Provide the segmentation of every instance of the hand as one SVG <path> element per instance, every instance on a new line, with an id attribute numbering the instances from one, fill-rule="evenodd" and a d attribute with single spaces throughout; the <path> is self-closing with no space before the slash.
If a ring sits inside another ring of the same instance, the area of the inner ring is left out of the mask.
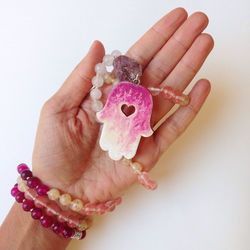
<path id="1" fill-rule="evenodd" d="M 88 94 L 92 86 L 90 81 L 94 75 L 94 65 L 101 61 L 105 53 L 103 46 L 99 41 L 95 41 L 86 56 L 73 71 L 62 86 L 53 97 L 48 100 L 43 107 L 40 118 L 33 155 L 33 172 L 47 185 L 57 188 L 78 198 L 92 202 L 115 198 L 119 195 L 136 181 L 136 176 L 129 167 L 125 166 L 121 161 L 114 161 L 109 158 L 108 153 L 101 150 L 99 146 L 99 139 L 100 123 L 96 122 L 95 113 L 92 109 L 92 102 Z M 185 9 L 177 8 L 165 16 L 157 23 L 138 41 L 128 50 L 127 55 L 136 60 L 142 65 L 144 71 L 141 80 L 142 86 L 160 86 L 170 85 L 176 90 L 183 91 L 195 76 L 213 47 L 213 38 L 207 34 L 202 34 L 208 23 L 206 15 L 202 13 L 195 13 L 188 18 Z M 151 137 L 142 138 L 134 160 L 140 162 L 147 171 L 153 167 L 161 155 L 188 126 L 197 114 L 209 93 L 210 87 L 208 80 L 202 79 L 197 82 L 189 94 L 190 102 L 188 106 L 178 108 L 155 132 Z M 152 115 L 152 127 L 172 108 L 173 104 L 159 96 L 154 98 L 154 107 Z M 102 101 L 105 102 L 111 87 L 104 87 Z"/>

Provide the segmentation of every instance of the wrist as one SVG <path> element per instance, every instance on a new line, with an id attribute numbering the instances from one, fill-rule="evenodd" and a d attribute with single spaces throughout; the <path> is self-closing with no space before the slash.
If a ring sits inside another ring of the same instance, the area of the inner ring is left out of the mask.
<path id="1" fill-rule="evenodd" d="M 0 232 L 1 236 L 0 245 L 5 249 L 51 249 L 65 249 L 71 240 L 65 239 L 55 234 L 50 230 L 41 227 L 40 222 L 31 218 L 30 213 L 24 212 L 22 209 L 21 204 L 15 203 L 12 207 L 9 213 L 1 227 Z M 14 235 L 16 237 L 10 237 L 10 235 Z"/>

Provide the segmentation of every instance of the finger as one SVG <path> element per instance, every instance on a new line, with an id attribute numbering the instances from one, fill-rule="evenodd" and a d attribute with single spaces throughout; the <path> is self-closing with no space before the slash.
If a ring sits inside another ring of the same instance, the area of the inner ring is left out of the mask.
<path id="1" fill-rule="evenodd" d="M 190 48 L 175 68 L 170 74 L 163 82 L 160 86 L 162 87 L 167 85 L 172 87 L 176 90 L 183 91 L 188 85 L 192 80 L 199 70 L 207 57 L 211 51 L 214 45 L 213 38 L 208 34 L 200 34 L 196 39 Z M 158 121 L 172 108 L 173 104 L 165 99 L 161 96 L 157 96 L 154 101 L 154 109 L 157 111 L 153 113 L 152 120 L 153 125 Z"/>
<path id="2" fill-rule="evenodd" d="M 92 45 L 84 59 L 79 63 L 61 87 L 56 93 L 49 101 L 50 106 L 56 111 L 60 111 L 69 110 L 80 105 L 82 101 L 89 91 L 92 86 L 91 80 L 95 73 L 94 68 L 97 63 L 101 61 L 105 53 L 104 47 L 103 47 L 102 43 L 98 41 L 94 41 Z"/>
<path id="3" fill-rule="evenodd" d="M 203 30 L 207 27 L 208 23 L 208 19 L 206 15 L 202 12 L 198 12 L 191 15 L 179 28 L 157 54 L 149 64 L 145 70 L 143 76 L 142 81 L 144 85 L 156 86 L 162 82 L 165 78 L 173 69 L 185 54 L 192 44 L 198 35 L 200 35 Z"/>
<path id="4" fill-rule="evenodd" d="M 211 87 L 209 81 L 205 79 L 200 79 L 196 84 L 191 91 L 189 95 L 190 97 L 190 103 L 186 106 L 178 108 L 176 112 L 171 115 L 155 132 L 155 142 L 159 150 L 160 154 L 164 152 L 168 148 L 170 144 L 174 141 L 184 132 L 195 117 L 201 108 L 207 97 L 210 91 Z"/>
<path id="5" fill-rule="evenodd" d="M 166 15 L 161 19 L 150 29 L 130 48 L 126 54 L 127 56 L 132 58 L 142 65 L 142 69 L 148 64 L 153 57 L 161 48 L 168 40 L 172 35 L 187 18 L 187 12 L 182 8 L 176 8 Z"/>

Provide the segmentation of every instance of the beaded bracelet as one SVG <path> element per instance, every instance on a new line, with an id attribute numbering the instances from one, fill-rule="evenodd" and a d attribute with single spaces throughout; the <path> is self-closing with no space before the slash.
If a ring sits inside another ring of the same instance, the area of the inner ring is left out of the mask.
<path id="1" fill-rule="evenodd" d="M 88 203 L 84 204 L 82 200 L 78 199 L 72 199 L 70 194 L 60 194 L 59 190 L 55 188 L 50 188 L 46 185 L 42 184 L 39 178 L 33 176 L 32 172 L 31 172 L 26 164 L 23 163 L 18 165 L 17 170 L 20 175 L 17 180 L 19 187 L 20 191 L 24 191 L 28 188 L 35 189 L 38 195 L 46 195 L 47 193 L 49 199 L 53 201 L 58 201 L 63 207 L 67 207 L 76 212 L 87 215 L 91 215 L 95 213 L 101 215 L 105 214 L 107 212 L 112 212 L 115 208 L 115 207 L 121 203 L 121 197 L 103 202 L 93 203 Z M 25 180 L 28 183 L 24 183 Z"/>
<path id="2" fill-rule="evenodd" d="M 28 199 L 24 192 L 21 192 L 18 188 L 18 184 L 15 184 L 11 191 L 11 195 L 16 198 L 15 199 L 18 203 L 22 203 L 22 207 L 24 211 L 29 212 L 31 213 L 31 217 L 36 220 L 40 220 L 42 226 L 46 228 L 51 228 L 54 233 L 58 234 L 62 234 L 64 238 L 69 238 L 81 240 L 81 239 L 85 238 L 86 234 L 86 230 L 85 229 L 81 231 L 80 231 L 75 228 L 70 227 L 65 223 L 60 222 L 55 220 L 54 216 L 46 215 L 46 214 L 42 209 L 37 207 L 34 201 L 35 200 Z"/>

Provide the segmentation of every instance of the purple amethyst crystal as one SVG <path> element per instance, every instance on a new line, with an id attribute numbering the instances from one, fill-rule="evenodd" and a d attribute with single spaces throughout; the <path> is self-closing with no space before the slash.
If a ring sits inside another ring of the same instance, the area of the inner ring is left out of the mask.
<path id="1" fill-rule="evenodd" d="M 139 83 L 139 80 L 142 74 L 142 69 L 140 64 L 134 60 L 126 56 L 122 55 L 114 59 L 113 64 L 114 68 L 114 72 L 117 78 L 121 81 L 126 81 L 131 82 L 137 84 Z"/>

